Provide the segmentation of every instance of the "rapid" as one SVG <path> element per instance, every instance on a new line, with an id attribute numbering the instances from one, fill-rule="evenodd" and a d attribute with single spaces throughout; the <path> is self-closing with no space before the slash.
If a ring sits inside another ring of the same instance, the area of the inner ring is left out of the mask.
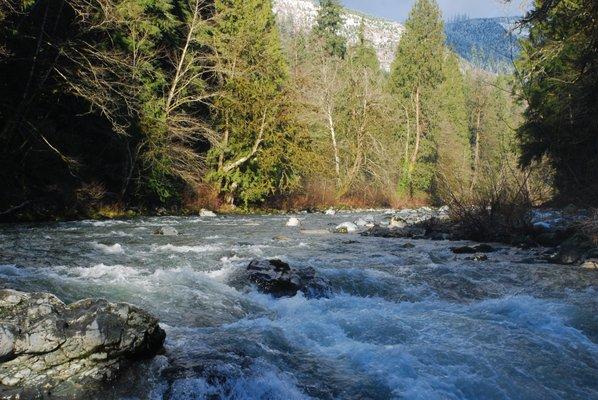
<path id="1" fill-rule="evenodd" d="M 167 334 L 164 353 L 130 370 L 101 395 L 101 399 L 248 399 L 281 400 L 304 399 L 598 399 L 598 276 L 596 272 L 538 262 L 532 251 L 499 245 L 486 262 L 471 261 L 452 253 L 448 247 L 466 242 L 393 239 L 324 233 L 338 224 L 361 217 L 383 218 L 382 212 L 363 214 L 300 214 L 304 230 L 284 226 L 289 216 L 154 217 L 119 221 L 88 221 L 0 226 L 0 281 L 17 290 L 52 292 L 66 303 L 93 296 L 135 304 L 158 316 Z M 301 294 L 291 298 L 276 299 L 251 288 L 231 285 L 232 276 L 255 258 L 279 258 L 294 267 L 312 267 L 331 281 L 334 293 L 330 298 L 308 299 Z M 174 226 L 181 234 L 177 236 L 159 236 L 152 233 L 161 226 Z"/>

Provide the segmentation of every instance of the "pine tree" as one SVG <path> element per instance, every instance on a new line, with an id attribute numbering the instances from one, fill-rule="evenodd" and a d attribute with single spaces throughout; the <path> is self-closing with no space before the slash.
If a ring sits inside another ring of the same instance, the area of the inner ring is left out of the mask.
<path id="1" fill-rule="evenodd" d="M 212 106 L 214 120 L 219 136 L 209 157 L 214 169 L 211 178 L 219 183 L 223 192 L 227 193 L 229 201 L 239 197 L 245 204 L 264 201 L 267 196 L 286 190 L 296 184 L 293 160 L 294 144 L 299 138 L 289 120 L 291 115 L 285 96 L 288 79 L 288 68 L 282 52 L 279 34 L 269 0 L 216 0 L 215 26 L 212 32 L 215 68 L 220 80 L 217 97 Z"/>
<path id="2" fill-rule="evenodd" d="M 413 126 L 415 131 L 413 135 L 407 130 L 407 146 L 403 173 L 399 188 L 400 192 L 428 191 L 435 173 L 435 166 L 437 159 L 435 140 L 437 102 L 435 98 L 436 90 L 443 80 L 443 63 L 445 51 L 445 38 L 441 12 L 435 0 L 418 0 L 411 11 L 405 26 L 406 30 L 400 41 L 396 57 L 391 68 L 391 86 L 399 101 L 405 109 L 409 119 L 408 126 Z"/>
<path id="3" fill-rule="evenodd" d="M 321 0 L 315 27 L 314 28 L 314 35 L 322 41 L 324 47 L 329 54 L 343 59 L 347 50 L 347 46 L 346 39 L 341 36 L 341 31 L 343 27 L 342 7 L 338 0 Z"/>
<path id="4" fill-rule="evenodd" d="M 525 113 L 526 121 L 519 131 L 523 150 L 522 163 L 528 165 L 547 156 L 556 171 L 556 183 L 561 194 L 568 201 L 583 201 L 593 204 L 598 203 L 598 186 L 595 172 L 598 168 L 598 75 L 598 3 L 594 0 L 579 0 L 559 1 L 537 0 L 533 11 L 525 19 L 529 24 L 529 37 L 523 41 L 522 57 L 518 65 L 523 86 L 522 97 L 529 104 Z"/>
<path id="5" fill-rule="evenodd" d="M 438 87 L 437 96 L 440 101 L 439 114 L 438 155 L 439 155 L 438 166 L 439 177 L 454 193 L 468 186 L 471 174 L 471 167 L 472 159 L 470 143 L 470 133 L 468 123 L 468 117 L 464 79 L 459 67 L 459 61 L 455 53 L 449 52 L 445 58 L 444 69 L 444 82 Z"/>

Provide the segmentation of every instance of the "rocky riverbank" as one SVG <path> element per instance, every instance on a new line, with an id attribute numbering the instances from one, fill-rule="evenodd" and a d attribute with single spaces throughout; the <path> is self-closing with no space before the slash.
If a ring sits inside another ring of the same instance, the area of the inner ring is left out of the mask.
<path id="1" fill-rule="evenodd" d="M 86 299 L 67 305 L 50 293 L 27 293 L 6 289 L 0 291 L 0 399 L 34 399 L 39 398 L 68 399 L 81 398 L 115 378 L 136 360 L 153 357 L 161 350 L 165 339 L 165 332 L 160 327 L 157 319 L 141 309 L 125 303 L 113 303 L 103 300 Z"/>

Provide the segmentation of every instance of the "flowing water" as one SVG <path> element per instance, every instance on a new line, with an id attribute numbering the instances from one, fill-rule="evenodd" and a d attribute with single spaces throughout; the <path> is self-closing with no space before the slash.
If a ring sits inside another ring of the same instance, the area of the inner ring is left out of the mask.
<path id="1" fill-rule="evenodd" d="M 127 372 L 102 399 L 473 399 L 598 399 L 598 273 L 530 261 L 530 252 L 503 246 L 483 264 L 450 253 L 451 242 L 413 241 L 318 233 L 304 234 L 296 228 L 285 228 L 286 217 L 272 216 L 204 218 L 149 218 L 121 221 L 0 226 L 0 280 L 11 287 L 28 291 L 51 291 L 67 302 L 87 297 L 100 297 L 137 304 L 159 317 L 167 335 L 164 354 Z M 280 258 L 295 267 L 311 266 L 331 281 L 336 294 L 326 299 L 308 299 L 302 296 L 277 300 L 249 288 L 231 287 L 231 277 L 253 258 Z M 358 214 L 334 216 L 302 215 L 304 229 L 320 230 L 358 218 Z M 182 235 L 174 237 L 152 235 L 155 228 L 167 225 L 176 227 Z"/>

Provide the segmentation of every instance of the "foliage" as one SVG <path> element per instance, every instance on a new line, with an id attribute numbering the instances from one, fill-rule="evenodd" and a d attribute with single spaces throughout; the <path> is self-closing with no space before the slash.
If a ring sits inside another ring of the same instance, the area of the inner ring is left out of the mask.
<path id="1" fill-rule="evenodd" d="M 391 69 L 390 85 L 397 96 L 397 100 L 405 110 L 409 126 L 413 126 L 414 133 L 407 131 L 406 150 L 402 180 L 398 191 L 413 193 L 417 191 L 429 192 L 435 171 L 437 156 L 435 142 L 437 134 L 437 104 L 435 100 L 436 91 L 443 80 L 443 63 L 445 51 L 445 39 L 441 12 L 435 0 L 417 0 L 405 25 L 406 29 L 398 48 L 397 54 Z"/>
<path id="2" fill-rule="evenodd" d="M 341 35 L 341 30 L 343 26 L 342 7 L 338 0 L 321 0 L 315 27 L 313 32 L 316 37 L 322 41 L 324 47 L 329 54 L 343 59 L 347 50 L 347 45 L 346 41 Z"/>
<path id="3" fill-rule="evenodd" d="M 268 196 L 289 190 L 297 184 L 293 161 L 293 153 L 300 138 L 299 127 L 292 125 L 293 119 L 285 94 L 288 77 L 288 73 L 270 1 L 256 0 L 218 0 L 215 4 L 215 23 L 211 33 L 213 40 L 213 59 L 219 82 L 218 93 L 211 107 L 215 126 L 221 135 L 209 155 L 213 170 L 209 178 L 220 183 L 223 191 L 228 193 L 232 201 L 237 197 L 245 204 L 263 202 Z"/>
<path id="4" fill-rule="evenodd" d="M 525 122 L 519 131 L 523 149 L 522 164 L 526 165 L 547 156 L 556 172 L 556 185 L 563 200 L 596 204 L 598 188 L 595 172 L 598 168 L 598 67 L 598 5 L 595 1 L 587 0 L 553 1 L 535 1 L 536 8 L 527 18 L 530 33 L 528 39 L 522 42 L 523 53 L 518 65 L 522 87 L 521 96 L 529 104 L 525 114 Z"/>

